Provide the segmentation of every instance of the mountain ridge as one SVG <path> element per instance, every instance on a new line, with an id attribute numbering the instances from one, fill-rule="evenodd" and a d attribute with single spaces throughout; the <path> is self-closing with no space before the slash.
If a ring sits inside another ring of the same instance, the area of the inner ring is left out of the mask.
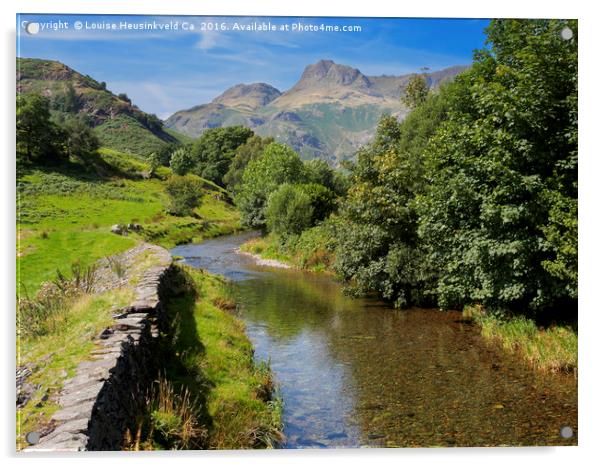
<path id="1" fill-rule="evenodd" d="M 238 84 L 229 88 L 210 102 L 176 112 L 164 121 L 166 126 L 193 137 L 200 135 L 205 129 L 238 124 L 249 127 L 262 136 L 271 136 L 282 142 L 289 144 L 305 158 L 319 157 L 334 165 L 339 165 L 341 160 L 352 158 L 359 147 L 369 141 L 381 115 L 386 112 L 402 120 L 409 111 L 401 102 L 400 98 L 407 83 L 414 74 L 370 76 L 364 74 L 357 68 L 324 59 L 305 67 L 298 81 L 289 89 L 282 92 L 267 83 Z M 461 65 L 450 67 L 425 74 L 429 88 L 435 89 L 467 68 Z M 247 97 L 236 97 L 240 94 L 252 95 L 250 105 Z"/>

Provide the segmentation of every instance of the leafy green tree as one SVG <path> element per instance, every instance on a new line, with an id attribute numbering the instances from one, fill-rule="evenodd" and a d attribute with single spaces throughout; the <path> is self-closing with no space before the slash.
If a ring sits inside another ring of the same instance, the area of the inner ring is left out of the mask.
<path id="1" fill-rule="evenodd" d="M 416 197 L 423 191 L 425 184 L 423 164 L 425 148 L 429 139 L 446 116 L 445 107 L 446 95 L 435 94 L 428 97 L 424 104 L 412 112 L 401 124 L 393 116 L 384 116 L 380 121 L 373 142 L 359 151 L 357 163 L 352 168 L 350 188 L 342 204 L 337 236 L 335 270 L 350 283 L 347 290 L 354 294 L 376 291 L 399 307 L 428 303 L 432 298 L 428 292 L 432 279 L 432 273 L 424 260 L 423 250 L 417 234 L 418 218 L 414 205 Z"/>
<path id="2" fill-rule="evenodd" d="M 310 227 L 314 225 L 328 217 L 335 209 L 336 205 L 335 195 L 334 192 L 323 185 L 315 183 L 306 183 L 297 185 L 298 189 L 309 197 L 310 203 L 312 209 L 311 222 Z"/>
<path id="3" fill-rule="evenodd" d="M 156 152 L 152 152 L 148 158 L 149 162 L 149 177 L 151 177 L 155 176 L 157 170 L 161 165 L 161 159 L 160 155 Z"/>
<path id="4" fill-rule="evenodd" d="M 254 134 L 250 129 L 240 126 L 232 126 L 228 127 L 212 128 L 204 132 L 193 144 L 190 151 L 191 155 L 194 160 L 194 165 L 193 172 L 198 175 L 221 185 L 223 185 L 225 176 L 235 155 L 236 149 L 247 141 Z"/>
<path id="5" fill-rule="evenodd" d="M 299 183 L 305 180 L 304 166 L 298 154 L 287 146 L 279 143 L 272 143 L 265 148 L 261 157 L 250 161 L 243 174 L 241 190 L 235 196 L 235 201 L 242 214 L 242 221 L 246 226 L 264 228 L 266 224 L 265 215 L 265 209 L 269 195 L 277 189 L 283 183 Z"/>
<path id="6" fill-rule="evenodd" d="M 250 161 L 259 158 L 267 146 L 275 140 L 270 137 L 265 138 L 255 135 L 248 139 L 245 143 L 239 146 L 235 151 L 235 155 L 224 178 L 224 182 L 230 192 L 235 194 L 240 186 L 243 174 L 246 167 Z"/>
<path id="7" fill-rule="evenodd" d="M 89 126 L 81 119 L 77 117 L 65 118 L 65 122 L 61 125 L 64 136 L 64 149 L 66 154 L 70 157 L 75 157 L 82 158 L 93 154 L 100 147 L 100 143 L 97 137 Z"/>
<path id="8" fill-rule="evenodd" d="M 576 305 L 577 279 L 577 22 L 560 20 L 493 20 L 487 30 L 489 48 L 476 53 L 472 69 L 458 79 L 459 90 L 451 101 L 450 117 L 432 139 L 428 152 L 428 191 L 419 199 L 420 235 L 429 248 L 428 258 L 439 274 L 436 289 L 440 305 L 446 307 L 477 301 L 492 310 L 537 313 Z M 568 25 L 573 31 L 574 39 L 564 40 L 559 32 Z"/>
<path id="9" fill-rule="evenodd" d="M 298 186 L 285 183 L 269 195 L 265 214 L 268 230 L 283 236 L 298 235 L 304 230 L 312 226 L 313 209 L 310 196 L 302 189 Z"/>
<path id="10" fill-rule="evenodd" d="M 178 176 L 180 175 L 173 175 L 166 181 L 165 189 L 169 199 L 167 209 L 168 213 L 178 216 L 186 216 L 193 215 L 194 209 L 201 205 L 202 189 L 202 182 L 196 177 L 192 175 Z"/>
<path id="11" fill-rule="evenodd" d="M 173 172 L 178 175 L 183 175 L 191 171 L 194 166 L 195 161 L 190 151 L 187 147 L 180 147 L 174 151 L 171 155 L 170 160 L 170 166 Z"/>
<path id="12" fill-rule="evenodd" d="M 424 103 L 429 93 L 429 88 L 425 74 L 413 74 L 410 78 L 405 88 L 404 94 L 401 99 L 404 104 L 411 109 L 413 109 Z"/>
<path id="13" fill-rule="evenodd" d="M 62 149 L 64 135 L 57 125 L 50 119 L 50 108 L 48 99 L 37 94 L 18 94 L 16 105 L 16 121 L 17 157 L 20 162 L 25 161 L 43 163 L 54 162 L 61 159 L 64 155 Z"/>

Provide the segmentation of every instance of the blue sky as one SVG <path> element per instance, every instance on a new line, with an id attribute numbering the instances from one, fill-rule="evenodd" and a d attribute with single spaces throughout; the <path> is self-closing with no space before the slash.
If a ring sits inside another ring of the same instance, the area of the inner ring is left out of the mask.
<path id="1" fill-rule="evenodd" d="M 165 118 L 176 111 L 210 101 L 230 86 L 240 83 L 266 82 L 283 91 L 295 84 L 306 65 L 325 59 L 355 67 L 367 75 L 396 75 L 410 73 L 425 67 L 435 70 L 454 65 L 471 63 L 473 49 L 483 48 L 488 20 L 467 19 L 288 18 L 132 16 L 59 15 L 20 15 L 17 19 L 17 56 L 58 60 L 80 72 L 107 83 L 108 88 L 115 93 L 125 92 L 143 110 Z M 235 30 L 236 26 L 269 24 L 277 30 L 259 31 Z M 321 30 L 321 24 L 325 27 L 359 26 L 362 31 L 344 32 Z M 299 24 L 317 27 L 317 31 L 292 31 L 292 26 Z M 23 27 L 29 23 L 37 23 L 39 32 L 29 35 Z M 146 29 L 126 29 L 142 22 L 150 23 Z M 99 25 L 115 25 L 116 30 L 91 29 Z M 177 29 L 165 30 L 162 25 L 177 25 Z M 82 27 L 75 29 L 78 20 Z"/>

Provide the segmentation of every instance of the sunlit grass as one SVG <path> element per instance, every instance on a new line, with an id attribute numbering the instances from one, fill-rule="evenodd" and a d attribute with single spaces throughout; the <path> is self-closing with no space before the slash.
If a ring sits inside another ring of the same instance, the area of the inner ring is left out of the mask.
<path id="1" fill-rule="evenodd" d="M 253 359 L 253 347 L 245 333 L 244 324 L 228 310 L 222 309 L 221 303 L 231 303 L 227 284 L 222 278 L 186 267 L 182 267 L 195 284 L 197 297 L 192 300 L 190 294 L 172 300 L 167 307 L 172 319 L 180 322 L 176 331 L 178 337 L 172 352 L 180 357 L 180 362 L 186 369 L 187 374 L 197 374 L 196 382 L 207 388 L 205 404 L 211 425 L 209 429 L 208 448 L 233 449 L 273 446 L 281 437 L 281 403 L 277 400 L 270 400 L 273 387 L 271 372 L 265 365 L 256 365 Z M 189 375 L 180 380 L 190 380 Z"/>
<path id="2" fill-rule="evenodd" d="M 539 328 L 533 320 L 528 319 L 523 316 L 518 316 L 507 319 L 498 318 L 479 311 L 475 306 L 465 308 L 465 316 L 473 318 L 481 327 L 481 333 L 485 339 L 499 343 L 504 350 L 518 354 L 534 367 L 543 371 L 555 372 L 562 371 L 570 372 L 577 370 L 578 340 L 577 333 L 569 327 L 563 326 L 552 326 L 548 328 Z"/>
<path id="3" fill-rule="evenodd" d="M 28 432 L 38 431 L 49 422 L 51 415 L 58 409 L 57 398 L 65 379 L 75 376 L 75 369 L 80 362 L 89 358 L 90 353 L 95 346 L 93 339 L 105 328 L 112 323 L 112 315 L 117 309 L 126 305 L 133 299 L 133 291 L 129 289 L 119 289 L 96 295 L 83 295 L 65 303 L 64 308 L 50 317 L 53 321 L 48 323 L 49 332 L 43 336 L 19 338 L 17 352 L 17 366 L 26 365 L 32 367 L 32 374 L 26 382 L 39 387 L 35 392 L 32 399 L 17 413 L 17 442 L 22 445 L 24 440 L 23 435 Z"/>
<path id="4" fill-rule="evenodd" d="M 142 175 L 150 170 L 148 164 L 142 157 L 102 148 L 95 160 L 104 175 L 84 170 L 80 174 L 75 166 L 52 170 L 32 170 L 18 179 L 18 205 L 19 213 L 17 254 L 18 292 L 33 295 L 44 281 L 49 280 L 58 269 L 64 270 L 77 260 L 86 266 L 104 257 L 118 253 L 130 248 L 142 239 L 165 247 L 234 232 L 240 229 L 239 215 L 235 208 L 226 202 L 223 189 L 205 180 L 206 190 L 195 217 L 174 217 L 165 213 L 166 197 L 162 181 L 172 173 L 164 166 L 157 170 L 158 178 L 146 179 Z M 109 232 L 113 224 L 142 223 L 143 232 L 125 237 Z"/>

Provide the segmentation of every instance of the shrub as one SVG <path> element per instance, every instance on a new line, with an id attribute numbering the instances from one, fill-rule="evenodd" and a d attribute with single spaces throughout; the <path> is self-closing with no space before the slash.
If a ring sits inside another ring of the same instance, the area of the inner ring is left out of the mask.
<path id="1" fill-rule="evenodd" d="M 236 195 L 235 200 L 242 214 L 242 221 L 246 226 L 264 228 L 266 224 L 265 213 L 268 197 L 284 183 L 298 183 L 304 181 L 305 177 L 303 164 L 298 154 L 284 144 L 272 143 L 266 147 L 261 157 L 251 160 L 244 171 L 241 189 Z"/>
<path id="2" fill-rule="evenodd" d="M 180 147 L 174 151 L 171 155 L 170 160 L 170 166 L 173 172 L 178 175 L 184 175 L 192 170 L 194 166 L 194 160 L 188 148 L 184 147 Z"/>
<path id="3" fill-rule="evenodd" d="M 282 235 L 300 234 L 304 230 L 311 226 L 314 209 L 313 209 L 310 196 L 303 191 L 299 186 L 284 184 L 277 190 L 270 195 L 266 211 L 266 218 L 268 229 L 272 232 Z"/>
<path id="4" fill-rule="evenodd" d="M 169 201 L 167 210 L 171 215 L 182 216 L 192 215 L 195 208 L 199 206 L 201 202 L 202 188 L 202 182 L 197 178 L 190 175 L 182 176 L 174 175 L 167 180 L 165 190 L 169 197 Z"/>

